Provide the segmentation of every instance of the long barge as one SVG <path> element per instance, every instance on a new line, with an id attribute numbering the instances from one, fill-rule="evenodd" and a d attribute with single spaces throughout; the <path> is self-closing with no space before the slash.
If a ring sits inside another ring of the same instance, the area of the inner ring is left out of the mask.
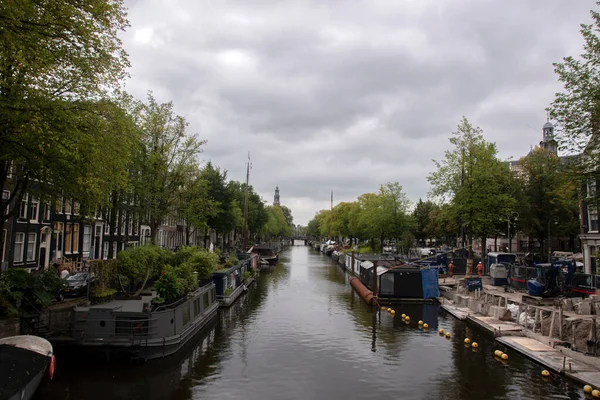
<path id="1" fill-rule="evenodd" d="M 136 299 L 114 300 L 107 303 L 86 307 L 77 306 L 74 310 L 72 336 L 76 345 L 111 353 L 126 353 L 131 356 L 147 360 L 169 356 L 176 352 L 195 336 L 216 314 L 219 304 L 216 298 L 216 285 L 211 282 L 188 294 L 174 303 L 153 308 L 151 302 L 155 295 L 143 295 Z"/>

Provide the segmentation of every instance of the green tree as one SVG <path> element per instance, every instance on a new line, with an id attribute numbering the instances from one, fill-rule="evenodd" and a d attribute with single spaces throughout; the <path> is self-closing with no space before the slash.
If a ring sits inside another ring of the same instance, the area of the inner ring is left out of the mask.
<path id="1" fill-rule="evenodd" d="M 280 206 L 285 218 L 288 225 L 293 226 L 293 218 L 292 211 L 287 207 L 283 205 Z"/>
<path id="2" fill-rule="evenodd" d="M 432 185 L 431 196 L 439 202 L 451 205 L 448 211 L 459 219 L 468 239 L 469 253 L 472 258 L 472 244 L 474 236 L 481 238 L 482 243 L 486 243 L 487 237 L 494 232 L 500 214 L 505 214 L 516 206 L 514 198 L 507 187 L 507 183 L 510 178 L 510 171 L 507 165 L 501 162 L 497 157 L 497 150 L 495 144 L 484 140 L 482 130 L 478 127 L 472 125 L 464 116 L 457 129 L 449 140 L 455 148 L 445 152 L 445 158 L 441 162 L 433 161 L 438 169 L 428 176 L 428 180 Z"/>
<path id="3" fill-rule="evenodd" d="M 89 202 L 103 202 L 107 196 L 105 189 L 123 178 L 123 158 L 127 157 L 128 142 L 127 131 L 113 130 L 123 121 L 113 102 L 104 100 L 119 84 L 129 64 L 118 35 L 128 26 L 123 1 L 95 0 L 80 2 L 22 0 L 2 2 L 0 8 L 0 186 L 11 191 L 10 201 L 19 202 L 25 194 L 38 190 L 37 195 L 57 194 L 57 187 L 67 197 Z M 8 219 L 15 208 L 7 214 L 7 201 L 2 199 L 0 224 Z"/>
<path id="4" fill-rule="evenodd" d="M 440 207 L 431 201 L 423 201 L 419 199 L 412 213 L 414 223 L 412 232 L 419 245 L 424 246 L 427 239 L 436 239 L 435 226 L 432 222 L 434 212 Z"/>
<path id="5" fill-rule="evenodd" d="M 209 186 L 207 181 L 205 181 L 198 171 L 194 172 L 182 189 L 180 193 L 180 198 L 178 202 L 179 215 L 185 219 L 186 223 L 186 244 L 192 233 L 202 230 L 207 231 L 209 218 L 213 217 L 218 211 L 218 203 L 209 196 Z"/>
<path id="6" fill-rule="evenodd" d="M 268 221 L 268 215 L 263 202 L 260 197 L 255 191 L 251 184 L 248 188 L 248 212 L 247 223 L 248 237 L 251 238 L 261 231 Z M 240 208 L 241 216 L 243 217 L 243 210 L 245 201 L 246 183 L 235 181 L 230 181 L 228 184 L 228 188 L 232 194 L 236 202 L 236 206 Z M 243 219 L 242 219 L 236 227 L 237 232 L 243 234 Z"/>
<path id="7" fill-rule="evenodd" d="M 585 154 L 585 161 L 592 164 L 591 169 L 597 169 L 599 160 L 599 154 L 597 150 L 600 143 L 596 140 L 590 140 L 600 132 L 600 13 L 594 10 L 590 10 L 593 24 L 582 24 L 580 31 L 584 40 L 584 52 L 577 58 L 570 56 L 564 58 L 562 62 L 553 64 L 555 72 L 564 86 L 564 92 L 557 93 L 549 109 L 552 118 L 556 120 L 558 129 L 562 131 L 559 140 L 562 147 L 572 152 Z"/>
<path id="8" fill-rule="evenodd" d="M 138 125 L 143 137 L 135 158 L 134 187 L 135 195 L 138 201 L 138 211 L 143 220 L 150 228 L 153 242 L 157 243 L 158 228 L 168 216 L 174 215 L 178 207 L 185 185 L 189 183 L 189 179 L 198 169 L 198 156 L 201 152 L 201 146 L 206 143 L 197 139 L 195 135 L 190 135 L 187 131 L 188 124 L 184 118 L 175 114 L 172 102 L 159 104 L 149 92 L 147 103 L 138 105 L 136 118 Z"/>
<path id="9" fill-rule="evenodd" d="M 279 237 L 286 236 L 292 236 L 293 234 L 292 228 L 289 226 L 283 212 L 279 206 L 267 206 L 266 209 L 268 216 L 268 221 L 264 229 L 264 234 L 269 238 Z"/>
<path id="10" fill-rule="evenodd" d="M 232 231 L 235 227 L 236 223 L 236 218 L 233 212 L 234 203 L 234 197 L 231 190 L 228 189 L 227 182 L 227 171 L 221 169 L 208 162 L 201 171 L 201 176 L 208 184 L 208 198 L 211 199 L 218 208 L 216 212 L 208 218 L 208 226 L 212 229 L 221 234 Z M 205 248 L 208 244 L 208 229 L 205 234 Z"/>
<path id="11" fill-rule="evenodd" d="M 520 159 L 519 164 L 521 168 L 521 172 L 517 179 L 522 190 L 524 201 L 521 202 L 519 226 L 528 235 L 537 239 L 542 244 L 546 244 L 542 248 L 547 255 L 549 251 L 547 239 L 553 233 L 561 232 L 561 236 L 569 236 L 573 239 L 578 233 L 579 224 L 576 181 L 569 176 L 570 169 L 564 167 L 557 156 L 548 152 L 541 148 L 536 148 L 527 156 Z"/>
<path id="12" fill-rule="evenodd" d="M 396 244 L 400 244 L 401 238 L 404 231 L 408 228 L 409 222 L 409 218 L 407 214 L 409 203 L 399 184 L 397 182 L 381 185 L 378 193 L 367 193 L 362 195 L 358 198 L 359 210 L 360 208 L 358 224 L 354 229 L 358 232 L 363 232 L 370 239 L 372 248 L 375 248 L 375 239 L 379 239 L 380 246 L 382 251 L 385 239 L 394 239 Z"/>

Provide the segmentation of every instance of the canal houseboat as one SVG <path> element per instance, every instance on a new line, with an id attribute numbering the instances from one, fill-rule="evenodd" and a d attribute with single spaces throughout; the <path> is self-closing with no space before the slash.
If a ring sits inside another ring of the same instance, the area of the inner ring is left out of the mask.
<path id="1" fill-rule="evenodd" d="M 259 244 L 252 247 L 249 252 L 257 254 L 259 257 L 260 261 L 266 261 L 269 265 L 274 266 L 279 259 L 279 255 L 281 251 L 281 247 L 277 244 L 273 243 L 267 243 L 263 244 Z"/>
<path id="2" fill-rule="evenodd" d="M 391 302 L 409 299 L 433 301 L 440 297 L 438 283 L 438 266 L 424 266 L 413 263 L 406 264 L 399 260 L 392 254 L 355 254 L 354 257 L 347 255 L 345 267 L 349 272 L 357 277 L 369 290 L 373 290 L 373 278 L 374 262 L 377 262 L 377 293 L 380 299 Z"/>
<path id="3" fill-rule="evenodd" d="M 74 310 L 72 336 L 75 344 L 89 348 L 103 351 L 107 353 L 127 353 L 131 356 L 147 360 L 168 356 L 176 352 L 182 347 L 216 315 L 219 304 L 216 298 L 216 285 L 210 282 L 189 293 L 184 297 L 171 304 L 156 307 L 151 305 L 156 293 L 139 296 L 135 299 L 113 300 L 107 303 L 85 307 L 77 306 Z"/>
<path id="4" fill-rule="evenodd" d="M 219 270 L 213 273 L 213 280 L 216 290 L 216 298 L 220 305 L 224 307 L 228 307 L 235 302 L 238 297 L 247 290 L 247 288 L 255 281 L 254 272 L 251 263 L 251 259 L 241 260 L 237 265 Z"/>

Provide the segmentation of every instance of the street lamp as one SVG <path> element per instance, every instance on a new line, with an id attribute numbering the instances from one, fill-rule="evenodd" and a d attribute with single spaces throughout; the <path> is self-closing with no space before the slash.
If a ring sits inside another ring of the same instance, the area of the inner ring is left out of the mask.
<path id="1" fill-rule="evenodd" d="M 510 233 L 510 225 L 511 219 L 514 219 L 514 221 L 518 221 L 519 213 L 517 212 L 513 211 L 503 215 L 507 220 L 507 228 L 508 248 L 508 252 L 511 253 L 512 251 L 512 243 Z"/>

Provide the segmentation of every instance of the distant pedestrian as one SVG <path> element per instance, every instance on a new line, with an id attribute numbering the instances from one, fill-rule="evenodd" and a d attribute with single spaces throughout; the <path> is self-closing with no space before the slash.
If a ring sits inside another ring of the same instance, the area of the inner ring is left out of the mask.
<path id="1" fill-rule="evenodd" d="M 477 273 L 479 278 L 481 278 L 483 274 L 483 265 L 481 261 L 479 261 L 479 263 L 477 265 Z"/>
<path id="2" fill-rule="evenodd" d="M 448 265 L 447 270 L 448 271 L 447 275 L 450 279 L 451 278 L 453 277 L 453 273 L 454 265 L 452 261 L 452 259 Z M 445 283 L 445 279 L 444 277 L 444 281 Z"/>

